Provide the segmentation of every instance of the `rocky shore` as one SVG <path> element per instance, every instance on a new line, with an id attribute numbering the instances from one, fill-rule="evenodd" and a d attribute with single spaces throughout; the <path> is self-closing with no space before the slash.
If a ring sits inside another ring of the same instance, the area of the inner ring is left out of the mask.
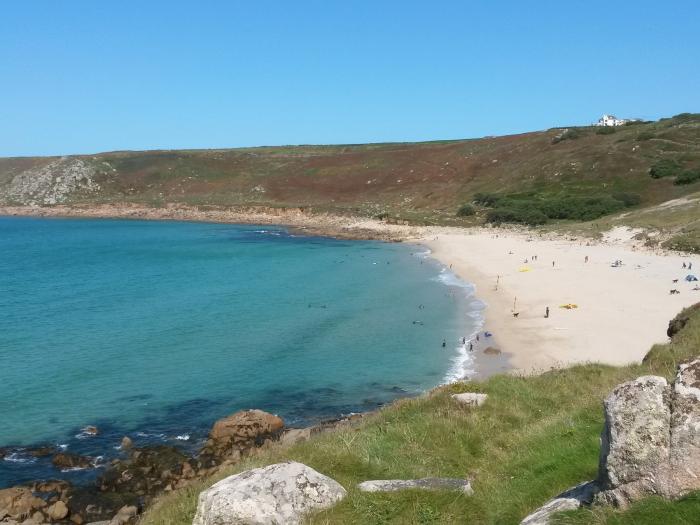
<path id="1" fill-rule="evenodd" d="M 287 428 L 280 417 L 260 410 L 247 410 L 238 412 L 215 422 L 204 445 L 195 455 L 189 455 L 176 447 L 163 445 L 135 448 L 130 437 L 124 436 L 121 445 L 123 457 L 112 460 L 92 485 L 75 485 L 65 480 L 41 480 L 0 490 L 0 524 L 17 525 L 38 525 L 43 523 L 124 525 L 136 522 L 138 516 L 158 494 L 182 488 L 195 481 L 213 475 L 221 468 L 236 464 L 243 458 L 275 445 L 288 446 L 307 439 L 313 434 L 360 420 L 362 415 L 328 421 L 303 429 Z M 59 469 L 90 468 L 95 466 L 95 458 L 58 451 L 50 447 L 39 447 L 25 452 L 36 457 L 51 457 L 52 463 Z M 0 457 L 8 453 L 7 449 L 0 449 Z"/>

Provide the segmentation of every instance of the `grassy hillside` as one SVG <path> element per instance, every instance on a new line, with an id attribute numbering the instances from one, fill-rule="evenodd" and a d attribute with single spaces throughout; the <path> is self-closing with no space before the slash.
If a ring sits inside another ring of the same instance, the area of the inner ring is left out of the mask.
<path id="1" fill-rule="evenodd" d="M 375 216 L 381 213 L 418 222 L 453 222 L 457 208 L 479 192 L 519 193 L 533 191 L 540 195 L 608 195 L 614 192 L 631 192 L 640 195 L 642 206 L 653 205 L 700 190 L 700 182 L 674 184 L 677 175 L 700 168 L 700 115 L 685 114 L 661 121 L 607 129 L 591 127 L 552 130 L 518 135 L 467 140 L 420 143 L 329 146 L 268 147 L 224 150 L 117 152 L 77 157 L 93 172 L 99 191 L 75 191 L 66 196 L 67 203 L 132 202 L 156 206 L 169 202 L 197 205 L 259 205 L 281 207 L 299 206 L 319 210 Z M 10 191 L 13 178 L 22 173 L 30 173 L 57 162 L 57 158 L 0 158 L 0 203 L 16 203 L 24 198 Z M 667 162 L 666 176 L 654 179 L 649 172 L 662 160 Z"/>
<path id="2" fill-rule="evenodd" d="M 700 354 L 700 310 L 694 310 L 688 323 L 668 344 L 653 347 L 642 364 L 619 368 L 592 364 L 526 377 L 497 376 L 483 382 L 459 383 L 439 389 L 427 397 L 400 401 L 348 428 L 341 428 L 285 450 L 275 449 L 250 459 L 219 476 L 288 459 L 298 460 L 337 480 L 348 489 L 348 497 L 335 508 L 310 518 L 312 524 L 348 523 L 363 524 L 515 524 L 549 498 L 582 481 L 596 477 L 600 435 L 603 424 L 602 399 L 619 383 L 648 373 L 673 377 L 678 361 Z M 560 517 L 560 523 L 591 524 L 696 524 L 700 511 L 700 494 L 692 495 L 676 503 L 653 498 L 640 502 L 625 512 L 605 508 L 577 511 Z M 451 492 L 431 493 L 412 491 L 389 494 L 367 494 L 355 490 L 356 483 L 369 479 L 432 477 L 471 477 L 475 493 L 472 498 Z M 191 523 L 198 493 L 217 479 L 211 479 L 162 497 L 143 519 L 143 525 L 182 525 Z M 477 409 L 466 409 L 454 403 L 448 394 L 463 391 L 477 391 L 489 393 L 487 404 Z"/>

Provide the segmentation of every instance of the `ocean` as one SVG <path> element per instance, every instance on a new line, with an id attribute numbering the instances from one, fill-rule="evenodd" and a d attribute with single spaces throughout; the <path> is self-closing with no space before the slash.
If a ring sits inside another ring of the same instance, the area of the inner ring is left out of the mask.
<path id="1" fill-rule="evenodd" d="M 426 249 L 417 245 L 345 240 L 297 235 L 282 227 L 152 221 L 20 218 L 0 217 L 0 420 L 0 487 L 39 478 L 87 479 L 99 470 L 58 473 L 47 458 L 31 457 L 26 448 L 42 445 L 99 458 L 96 465 L 115 455 L 122 436 L 129 435 L 137 446 L 166 442 L 196 452 L 214 421 L 241 409 L 258 408 L 281 415 L 289 426 L 303 426 L 327 418 L 374 409 L 396 398 L 416 395 L 434 386 L 474 373 L 473 363 L 459 340 L 480 329 L 482 304 L 474 297 L 472 287 L 426 256 Z M 91 437 L 81 430 L 88 425 L 98 426 L 99 434 Z"/>

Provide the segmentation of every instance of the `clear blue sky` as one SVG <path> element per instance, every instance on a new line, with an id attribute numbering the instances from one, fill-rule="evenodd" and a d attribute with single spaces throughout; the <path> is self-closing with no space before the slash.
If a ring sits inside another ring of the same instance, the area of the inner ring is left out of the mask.
<path id="1" fill-rule="evenodd" d="M 301 1 L 94 1 L 20 0 L 3 2 L 0 12 L 0 156 L 87 153 L 120 149 L 199 148 L 311 143 L 344 143 L 429 140 L 503 134 L 594 121 L 602 112 L 651 119 L 687 111 L 700 112 L 700 1 L 579 1 Z"/>

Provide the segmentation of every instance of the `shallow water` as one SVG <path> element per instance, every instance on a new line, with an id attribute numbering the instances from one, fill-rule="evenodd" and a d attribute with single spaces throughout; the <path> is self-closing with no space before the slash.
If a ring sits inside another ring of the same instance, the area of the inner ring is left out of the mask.
<path id="1" fill-rule="evenodd" d="M 397 397 L 417 394 L 428 388 L 470 372 L 470 357 L 459 349 L 458 340 L 479 328 L 481 307 L 470 288 L 425 256 L 423 248 L 410 245 L 296 236 L 282 228 L 150 221 L 0 218 L 0 447 L 51 444 L 78 453 L 111 456 L 123 435 L 131 435 L 137 446 L 161 441 L 196 450 L 214 420 L 240 409 L 259 408 L 280 414 L 291 425 L 304 425 L 323 418 L 374 408 Z M 0 463 L 0 487 L 36 477 L 59 477 L 46 459 L 34 459 L 15 447 Z M 101 431 L 97 437 L 85 437 L 79 430 L 86 425 L 97 425 Z"/>

